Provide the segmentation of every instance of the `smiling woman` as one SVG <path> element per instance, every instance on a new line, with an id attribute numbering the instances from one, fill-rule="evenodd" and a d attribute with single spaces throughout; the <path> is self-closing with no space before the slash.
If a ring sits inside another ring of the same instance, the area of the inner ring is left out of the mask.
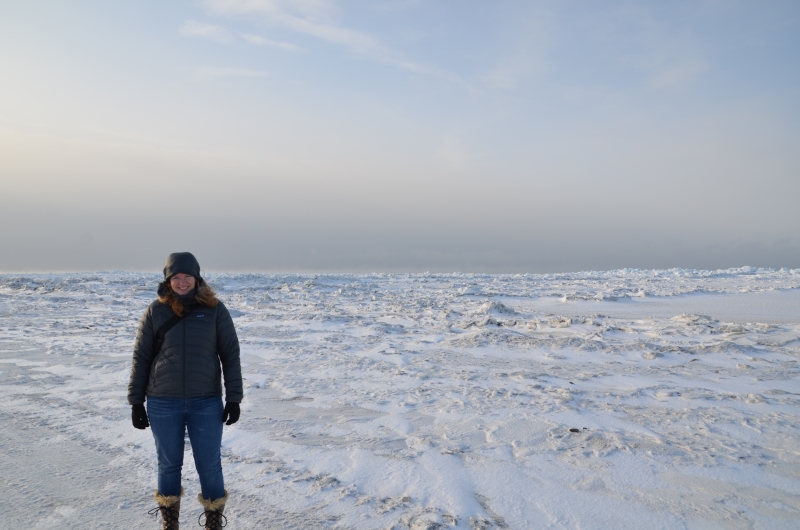
<path id="1" fill-rule="evenodd" d="M 171 253 L 164 267 L 164 280 L 158 287 L 159 299 L 150 305 L 141 319 L 135 345 L 127 399 L 132 407 L 132 424 L 138 429 L 152 428 L 158 459 L 158 489 L 154 495 L 158 506 L 153 512 L 161 512 L 164 530 L 178 530 L 181 497 L 184 491 L 181 484 L 185 432 L 188 433 L 202 492 L 197 496 L 206 516 L 205 529 L 218 529 L 225 525 L 223 512 L 228 496 L 224 486 L 220 454 L 223 424 L 230 425 L 238 421 L 243 394 L 238 339 L 230 314 L 201 277 L 199 264 L 191 252 Z M 223 410 L 221 373 L 224 377 L 227 402 Z"/>
<path id="2" fill-rule="evenodd" d="M 179 297 L 185 295 L 194 289 L 196 284 L 195 276 L 193 276 L 182 273 L 178 273 L 169 279 L 170 287 Z"/>

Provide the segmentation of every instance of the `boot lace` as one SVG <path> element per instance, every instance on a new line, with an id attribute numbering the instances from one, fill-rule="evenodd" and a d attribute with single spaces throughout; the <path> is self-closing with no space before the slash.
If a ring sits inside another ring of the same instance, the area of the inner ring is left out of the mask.
<path id="1" fill-rule="evenodd" d="M 198 522 L 199 526 L 204 527 L 208 529 L 215 529 L 222 528 L 227 526 L 227 519 L 222 513 L 218 511 L 213 511 L 207 510 L 198 517 Z M 207 518 L 205 522 L 201 522 L 203 517 Z"/>
<path id="2" fill-rule="evenodd" d="M 172 507 L 167 507 L 159 506 L 147 511 L 148 515 L 154 516 L 157 518 L 160 511 L 164 524 L 164 528 L 167 529 L 173 528 L 177 528 L 179 521 L 179 512 Z"/>

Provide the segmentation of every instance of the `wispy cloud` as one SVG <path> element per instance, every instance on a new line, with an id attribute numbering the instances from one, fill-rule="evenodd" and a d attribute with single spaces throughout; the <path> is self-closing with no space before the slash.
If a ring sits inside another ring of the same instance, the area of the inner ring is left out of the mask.
<path id="1" fill-rule="evenodd" d="M 402 53 L 384 46 L 378 39 L 367 33 L 341 26 L 337 19 L 338 10 L 335 4 L 327 0 L 206 0 L 205 4 L 214 13 L 222 15 L 259 15 L 294 32 L 314 37 L 327 42 L 345 47 L 352 52 L 377 62 L 389 64 L 418 74 L 464 84 L 460 77 L 452 73 L 433 66 L 422 64 L 406 58 Z"/>
<path id="2" fill-rule="evenodd" d="M 294 52 L 303 51 L 303 48 L 297 45 L 287 42 L 270 40 L 257 35 L 247 34 L 242 34 L 241 37 L 250 44 L 261 46 L 267 46 L 281 49 L 287 51 Z"/>
<path id="3" fill-rule="evenodd" d="M 681 60 L 661 69 L 655 73 L 648 79 L 647 84 L 650 88 L 670 88 L 668 89 L 680 88 L 691 83 L 699 77 L 705 69 L 704 65 L 701 61 L 693 59 Z"/>
<path id="4" fill-rule="evenodd" d="M 483 76 L 484 79 L 491 87 L 510 90 L 518 88 L 521 80 L 532 75 L 534 73 L 543 69 L 541 58 L 532 54 L 528 55 L 520 54 L 501 58 L 497 65 Z"/>
<path id="5" fill-rule="evenodd" d="M 483 75 L 483 79 L 490 87 L 508 90 L 518 89 L 527 80 L 537 77 L 541 77 L 548 70 L 547 55 L 554 43 L 556 30 L 553 13 L 547 9 L 529 8 L 525 13 L 520 15 L 507 29 L 508 36 L 504 38 L 508 43 L 506 51 L 500 56 L 495 66 Z"/>
<path id="6" fill-rule="evenodd" d="M 230 42 L 230 34 L 227 29 L 221 26 L 191 20 L 187 20 L 179 29 L 179 34 L 186 36 L 196 36 L 222 43 Z"/>
<path id="7" fill-rule="evenodd" d="M 204 79 L 219 77 L 249 77 L 253 78 L 260 77 L 266 77 L 270 74 L 264 71 L 240 68 L 222 67 L 213 67 L 205 66 L 196 69 L 197 78 Z"/>

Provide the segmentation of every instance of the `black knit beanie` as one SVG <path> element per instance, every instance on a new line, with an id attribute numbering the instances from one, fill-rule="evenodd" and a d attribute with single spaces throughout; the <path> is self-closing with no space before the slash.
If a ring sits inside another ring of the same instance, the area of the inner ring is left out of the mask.
<path id="1" fill-rule="evenodd" d="M 165 280 L 169 280 L 174 274 L 183 273 L 193 276 L 197 279 L 201 279 L 200 272 L 200 267 L 196 258 L 190 252 L 181 252 L 179 253 L 173 253 L 169 255 L 163 269 Z"/>

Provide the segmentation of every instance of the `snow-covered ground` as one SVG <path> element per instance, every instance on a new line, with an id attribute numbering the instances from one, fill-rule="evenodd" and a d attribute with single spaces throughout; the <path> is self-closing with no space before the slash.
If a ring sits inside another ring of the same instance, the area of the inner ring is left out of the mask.
<path id="1" fill-rule="evenodd" d="M 711 272 L 686 270 L 590 272 L 552 275 L 393 274 L 353 275 L 208 275 L 208 279 L 231 310 L 239 333 L 246 390 L 240 423 L 224 429 L 223 464 L 230 497 L 227 528 L 478 529 L 501 528 L 799 528 L 800 517 L 800 271 L 745 268 Z M 155 485 L 155 456 L 151 432 L 132 429 L 125 397 L 133 339 L 140 314 L 153 298 L 158 275 L 116 272 L 54 275 L 0 275 L 0 472 L 4 493 L 0 498 L 3 528 L 158 528 L 147 515 Z M 183 503 L 182 522 L 188 529 L 196 525 L 198 484 L 188 445 L 184 483 L 191 498 Z"/>

